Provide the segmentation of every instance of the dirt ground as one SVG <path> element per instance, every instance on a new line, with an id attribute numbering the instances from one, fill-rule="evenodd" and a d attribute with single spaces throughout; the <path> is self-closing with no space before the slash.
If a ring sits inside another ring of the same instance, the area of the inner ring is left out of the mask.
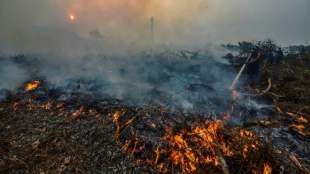
<path id="1" fill-rule="evenodd" d="M 171 124 L 175 127 L 184 126 L 184 122 L 197 122 L 201 120 L 200 116 L 194 114 L 189 117 L 180 113 L 167 113 L 160 108 L 154 107 L 132 107 L 121 105 L 118 101 L 102 100 L 88 103 L 83 96 L 64 102 L 58 102 L 51 100 L 45 94 L 26 92 L 20 92 L 15 94 L 11 94 L 8 99 L 0 103 L 0 173 L 37 173 L 41 174 L 56 173 L 159 173 L 158 166 L 154 167 L 137 162 L 138 154 L 128 154 L 124 148 L 124 142 L 135 134 L 123 132 L 142 131 L 141 135 L 147 135 L 153 138 L 149 141 L 155 141 L 159 137 L 164 135 L 164 125 Z M 274 148 L 267 148 L 268 144 L 262 140 L 265 144 L 261 153 L 265 153 L 264 160 L 268 160 L 274 167 L 274 173 L 309 173 L 310 161 L 310 123 L 310 56 L 302 57 L 286 57 L 283 63 L 276 65 L 266 65 L 263 71 L 261 84 L 253 87 L 253 91 L 261 91 L 268 86 L 267 79 L 271 79 L 271 89 L 262 96 L 266 101 L 272 101 L 279 116 L 270 117 L 266 120 L 256 120 L 242 125 L 258 132 L 257 134 L 267 139 L 271 132 L 289 132 L 283 140 L 271 137 L 272 141 L 285 141 L 291 145 L 284 147 L 280 145 L 274 147 L 281 147 L 296 155 L 280 153 Z M 110 114 L 123 110 L 140 119 L 134 120 L 135 126 L 122 129 L 120 138 L 115 137 L 117 127 Z M 249 163 L 240 162 L 236 159 L 225 158 L 229 166 L 230 173 L 254 173 L 254 171 L 248 170 L 241 166 L 236 166 Z M 264 164 L 257 164 L 257 173 L 263 172 L 258 168 Z M 287 135 L 296 137 L 293 143 L 288 142 L 292 139 Z M 180 171 L 170 170 L 166 173 L 180 173 Z M 198 169 L 196 173 L 205 173 Z M 222 170 L 215 170 L 217 174 Z M 156 127 L 151 123 L 156 123 Z M 238 170 L 233 168 L 243 169 Z"/>

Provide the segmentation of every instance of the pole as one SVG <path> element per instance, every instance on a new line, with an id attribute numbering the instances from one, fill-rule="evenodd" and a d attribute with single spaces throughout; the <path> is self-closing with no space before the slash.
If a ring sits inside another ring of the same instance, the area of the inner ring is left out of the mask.
<path id="1" fill-rule="evenodd" d="M 230 90 L 234 90 L 235 87 L 244 71 L 247 65 L 251 58 L 251 54 L 250 54 L 245 62 L 237 75 L 232 83 L 231 88 L 230 86 Z"/>

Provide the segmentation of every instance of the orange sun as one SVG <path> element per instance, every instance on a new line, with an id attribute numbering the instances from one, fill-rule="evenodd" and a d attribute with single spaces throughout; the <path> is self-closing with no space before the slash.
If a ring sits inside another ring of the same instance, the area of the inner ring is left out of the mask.
<path id="1" fill-rule="evenodd" d="M 69 20 L 71 21 L 75 21 L 76 19 L 75 15 L 71 14 L 69 14 Z"/>

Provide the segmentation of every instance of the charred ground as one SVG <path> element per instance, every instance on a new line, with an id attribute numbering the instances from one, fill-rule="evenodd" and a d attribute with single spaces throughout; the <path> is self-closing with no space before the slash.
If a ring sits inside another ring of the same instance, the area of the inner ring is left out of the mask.
<path id="1" fill-rule="evenodd" d="M 302 173 L 308 173 L 310 165 L 309 132 L 310 110 L 309 106 L 310 88 L 309 56 L 286 58 L 282 64 L 264 66 L 262 84 L 245 90 L 255 96 L 255 100 L 270 103 L 271 107 L 262 112 L 254 112 L 237 103 L 234 113 L 223 113 L 219 117 L 212 111 L 203 114 L 185 113 L 167 109 L 163 106 L 131 106 L 114 99 L 100 99 L 81 93 L 75 93 L 61 102 L 55 99 L 61 92 L 49 89 L 44 81 L 40 81 L 40 87 L 25 91 L 25 86 L 20 87 L 19 92 L 9 93 L 7 98 L 0 103 L 0 172 L 5 173 L 160 173 L 265 173 Z M 272 88 L 262 96 L 257 96 L 267 85 L 267 78 L 272 78 Z M 235 123 L 228 120 L 242 114 L 242 122 Z M 228 105 L 220 99 L 219 104 Z"/>

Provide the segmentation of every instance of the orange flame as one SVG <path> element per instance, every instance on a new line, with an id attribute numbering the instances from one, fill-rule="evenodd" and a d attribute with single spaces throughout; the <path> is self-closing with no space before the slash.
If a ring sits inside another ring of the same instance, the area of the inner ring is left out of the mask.
<path id="1" fill-rule="evenodd" d="M 84 111 L 84 107 L 82 105 L 79 109 L 72 113 L 72 118 L 75 119 L 79 118 L 83 112 Z"/>
<path id="2" fill-rule="evenodd" d="M 30 82 L 25 85 L 25 90 L 28 91 L 32 91 L 38 88 L 41 84 L 41 82 L 37 80 Z"/>
<path id="3" fill-rule="evenodd" d="M 145 145 L 144 141 L 140 139 L 136 132 L 134 136 L 122 143 L 122 151 L 128 153 L 139 164 L 145 164 L 152 165 L 161 173 L 167 173 L 170 167 L 182 173 L 195 173 L 202 167 L 210 167 L 221 168 L 224 173 L 228 173 L 227 163 L 225 159 L 227 157 L 242 156 L 240 157 L 248 158 L 252 152 L 256 152 L 260 147 L 259 139 L 257 137 L 255 133 L 244 129 L 239 129 L 232 135 L 232 142 L 227 142 L 224 138 L 223 129 L 225 124 L 220 119 L 215 121 L 209 121 L 198 123 L 192 127 L 182 129 L 175 133 L 173 127 L 168 126 L 165 128 L 166 134 L 161 139 L 163 142 L 164 146 L 157 146 L 153 151 L 153 155 L 140 159 L 135 154 L 144 154 L 145 149 Z M 124 115 L 126 111 L 117 111 L 109 115 L 115 124 L 115 140 L 120 141 L 119 137 L 123 128 L 132 124 L 136 117 L 133 117 L 125 120 Z M 238 151 L 231 146 L 239 145 L 242 151 Z M 169 161 L 168 163 L 162 161 L 164 157 L 168 157 Z M 266 168 L 266 172 L 270 171 L 267 165 Z"/>
<path id="4" fill-rule="evenodd" d="M 297 114 L 291 112 L 287 112 L 287 115 L 292 116 L 290 117 L 296 118 L 297 121 L 304 123 L 308 123 L 307 117 L 306 119 L 305 116 Z"/>
<path id="5" fill-rule="evenodd" d="M 118 111 L 114 113 L 112 117 L 112 121 L 114 122 L 118 122 L 119 118 L 125 113 L 121 111 Z"/>
<path id="6" fill-rule="evenodd" d="M 292 124 L 291 127 L 293 129 L 299 133 L 301 135 L 306 136 L 310 136 L 310 132 L 308 131 L 306 131 L 306 129 L 304 125 L 300 124 Z"/>
<path id="7" fill-rule="evenodd" d="M 222 153 L 226 156 L 232 156 L 233 153 L 228 146 L 223 140 L 223 138 L 220 134 L 220 130 L 221 130 L 224 124 L 220 121 L 214 121 L 195 127 L 188 131 L 182 131 L 174 136 L 171 131 L 167 132 L 168 134 L 163 139 L 170 144 L 169 156 L 171 161 L 174 166 L 178 168 L 184 173 L 192 173 L 197 171 L 200 165 L 211 165 L 216 166 L 223 165 L 221 160 L 222 158 Z M 201 149 L 204 153 L 199 152 Z M 196 144 L 199 147 L 195 147 Z"/>
<path id="8" fill-rule="evenodd" d="M 272 170 L 271 166 L 267 163 L 264 164 L 263 174 L 272 174 Z"/>

